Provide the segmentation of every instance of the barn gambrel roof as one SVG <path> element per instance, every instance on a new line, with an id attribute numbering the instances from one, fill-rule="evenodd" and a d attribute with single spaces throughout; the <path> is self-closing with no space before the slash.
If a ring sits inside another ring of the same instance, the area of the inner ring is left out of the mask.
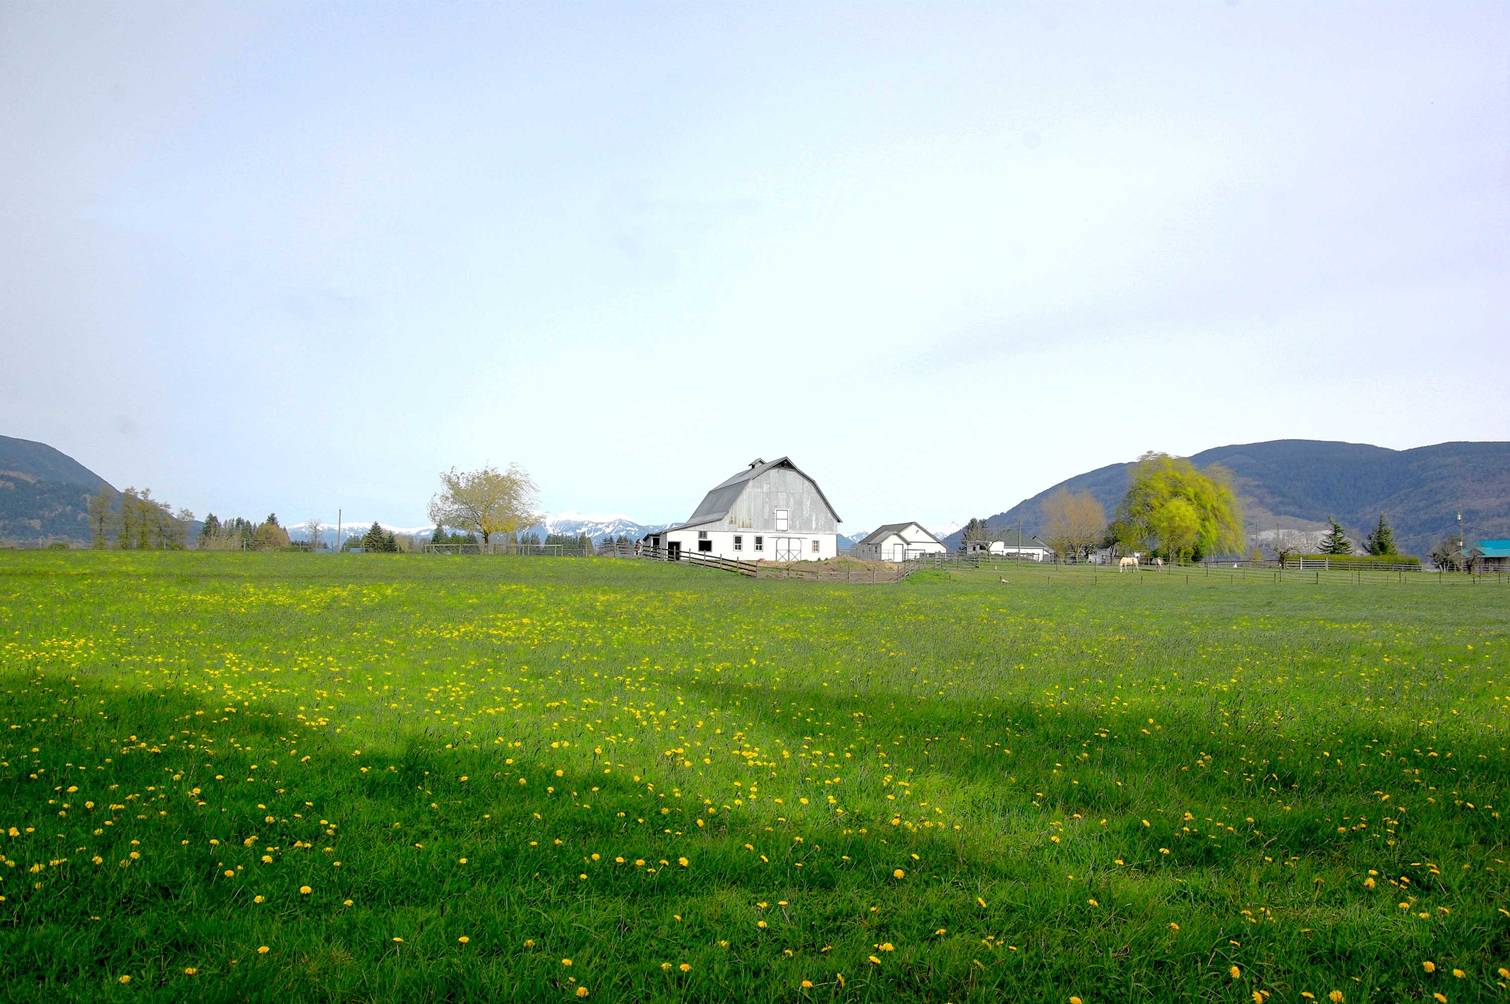
<path id="1" fill-rule="evenodd" d="M 710 490 L 688 520 L 672 528 L 677 529 L 717 522 L 725 519 L 735 503 L 748 485 L 757 478 L 768 471 L 780 468 L 789 469 L 807 480 L 814 488 L 837 522 L 843 522 L 816 481 L 800 469 L 785 456 L 769 462 L 758 459 Z"/>

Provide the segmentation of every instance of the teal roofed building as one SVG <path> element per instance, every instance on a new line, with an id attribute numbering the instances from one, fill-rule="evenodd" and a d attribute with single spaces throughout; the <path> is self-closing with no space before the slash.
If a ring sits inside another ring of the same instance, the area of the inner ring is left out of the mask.
<path id="1" fill-rule="evenodd" d="M 1510 571 L 1510 539 L 1479 540 L 1475 548 L 1477 552 L 1477 563 L 1480 569 L 1486 571 Z"/>

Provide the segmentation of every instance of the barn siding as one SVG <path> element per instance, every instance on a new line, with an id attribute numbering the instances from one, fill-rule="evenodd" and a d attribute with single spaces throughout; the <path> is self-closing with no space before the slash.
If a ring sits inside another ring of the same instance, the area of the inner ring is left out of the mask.
<path id="1" fill-rule="evenodd" d="M 736 528 L 745 529 L 759 528 L 765 532 L 775 532 L 775 510 L 782 507 L 789 511 L 788 531 L 797 534 L 837 534 L 837 520 L 813 484 L 806 477 L 789 469 L 777 468 L 765 472 L 751 481 L 729 511 L 728 524 Z"/>

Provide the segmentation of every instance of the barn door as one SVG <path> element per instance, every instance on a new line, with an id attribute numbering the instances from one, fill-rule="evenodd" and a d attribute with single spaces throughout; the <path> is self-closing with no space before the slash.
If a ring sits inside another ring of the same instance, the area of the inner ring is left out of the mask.
<path id="1" fill-rule="evenodd" d="M 904 561 L 905 557 L 905 545 L 901 543 L 893 544 L 893 561 L 900 562 Z"/>
<path id="2" fill-rule="evenodd" d="M 799 538 L 775 538 L 775 560 L 780 561 L 794 561 L 803 560 L 802 548 L 803 540 Z"/>

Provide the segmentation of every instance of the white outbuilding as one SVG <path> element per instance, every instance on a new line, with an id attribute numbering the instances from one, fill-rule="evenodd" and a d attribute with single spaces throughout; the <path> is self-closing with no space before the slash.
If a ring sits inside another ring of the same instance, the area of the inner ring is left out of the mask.
<path id="1" fill-rule="evenodd" d="M 948 549 L 937 537 L 916 521 L 883 525 L 855 544 L 854 557 L 870 560 L 900 562 L 927 555 L 945 553 Z"/>
<path id="2" fill-rule="evenodd" d="M 999 534 L 997 539 L 969 541 L 965 552 L 974 555 L 987 555 L 1039 562 L 1051 560 L 1054 553 L 1046 544 L 1034 537 L 1029 538 L 1018 531 L 1008 530 Z"/>
<path id="3" fill-rule="evenodd" d="M 836 557 L 839 518 L 816 482 L 785 457 L 769 462 L 759 459 L 710 490 L 688 520 L 647 536 L 643 542 L 653 548 L 665 548 L 673 561 L 685 552 L 748 561 L 785 561 L 822 560 Z"/>

